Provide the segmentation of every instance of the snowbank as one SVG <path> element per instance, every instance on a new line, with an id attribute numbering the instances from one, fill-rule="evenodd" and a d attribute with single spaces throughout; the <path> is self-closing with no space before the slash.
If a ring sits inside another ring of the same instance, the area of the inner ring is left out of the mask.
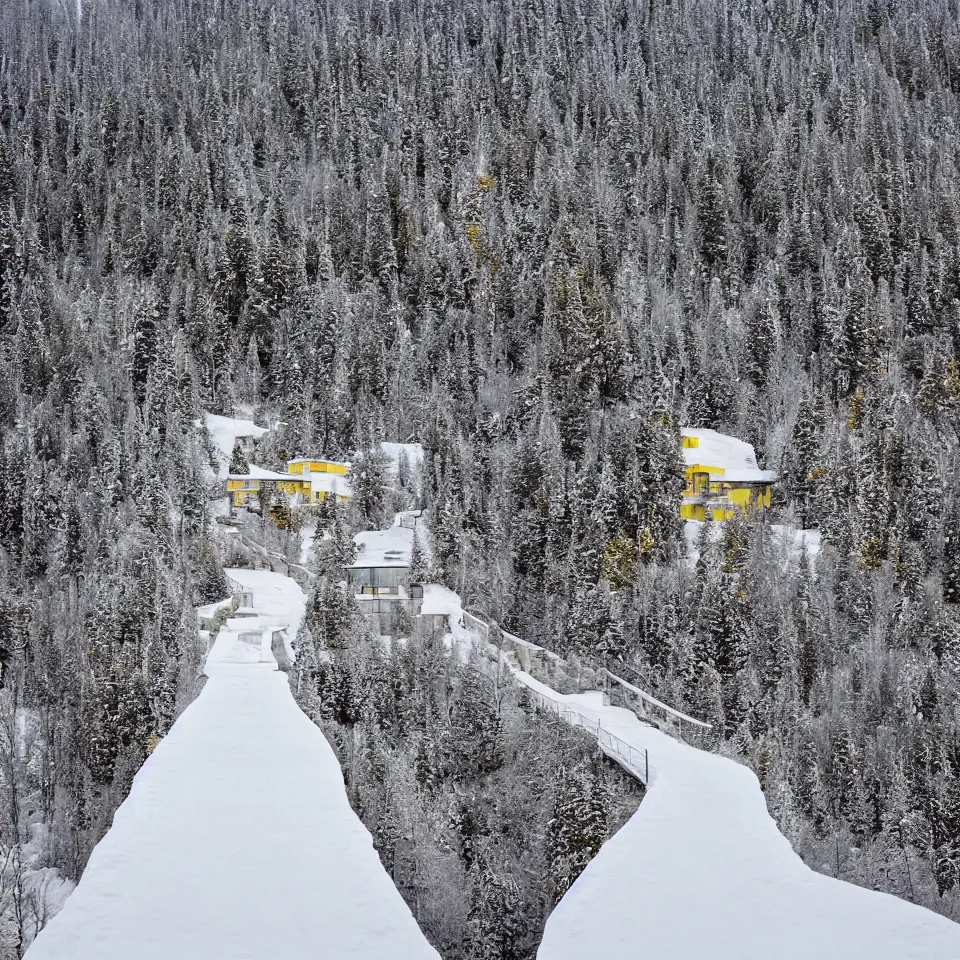
<path id="1" fill-rule="evenodd" d="M 202 621 L 205 620 L 212 620 L 221 611 L 231 606 L 234 598 L 228 597 L 222 600 L 207 604 L 195 607 L 198 618 Z"/>
<path id="2" fill-rule="evenodd" d="M 787 524 L 771 524 L 769 528 L 772 534 L 787 547 L 790 559 L 797 560 L 805 556 L 815 559 L 819 554 L 822 546 L 821 533 L 818 529 L 803 529 Z M 695 565 L 700 556 L 697 543 L 704 525 L 704 521 L 692 520 L 684 520 L 684 536 L 688 561 Z M 721 524 L 714 524 L 711 531 L 711 542 L 716 543 L 721 540 L 723 532 Z"/>
<path id="3" fill-rule="evenodd" d="M 421 613 L 425 615 L 444 615 L 450 617 L 452 625 L 461 622 L 463 618 L 463 611 L 459 595 L 443 585 L 429 583 L 423 585 L 424 596 Z"/>
<path id="4" fill-rule="evenodd" d="M 268 428 L 261 427 L 246 419 L 228 417 L 205 412 L 204 419 L 207 429 L 210 434 L 216 449 L 220 454 L 220 463 L 218 475 L 221 479 L 225 479 L 228 473 L 234 445 L 237 439 L 244 438 L 255 439 L 268 432 Z"/>
<path id="5" fill-rule="evenodd" d="M 849 960 L 956 960 L 960 955 L 960 925 L 906 901 L 817 874 L 804 865 L 769 815 L 758 780 L 749 769 L 732 761 L 692 748 L 641 722 L 631 711 L 604 705 L 598 693 L 562 696 L 521 671 L 515 678 L 533 690 L 574 709 L 580 723 L 635 749 L 638 766 L 644 750 L 649 763 L 649 791 L 637 812 L 604 846 L 549 916 L 537 960 L 593 960 L 598 957 L 685 960 Z"/>
<path id="6" fill-rule="evenodd" d="M 349 806 L 336 756 L 317 727 L 307 719 L 292 700 L 286 676 L 258 658 L 237 662 L 239 617 L 218 637 L 207 663 L 206 687 L 145 762 L 109 831 L 93 853 L 79 886 L 27 953 L 29 960 L 297 960 L 324 956 L 362 960 L 438 960 L 379 861 L 369 835 Z M 232 570 L 229 575 L 253 591 L 260 626 L 282 619 L 293 632 L 303 615 L 304 598 L 292 580 L 270 572 Z"/>
<path id="7" fill-rule="evenodd" d="M 381 449 L 392 462 L 395 470 L 399 468 L 401 456 L 405 456 L 409 467 L 415 471 L 419 470 L 423 462 L 424 452 L 422 445 L 418 443 L 407 443 L 381 442 Z"/>
<path id="8" fill-rule="evenodd" d="M 300 528 L 300 535 L 301 541 L 299 561 L 301 565 L 306 565 L 310 562 L 318 525 L 316 520 L 309 519 L 304 522 Z"/>
<path id="9" fill-rule="evenodd" d="M 770 530 L 786 544 L 796 558 L 805 557 L 816 558 L 822 550 L 821 532 L 816 529 L 802 529 L 789 525 L 772 524 Z"/>
<path id="10" fill-rule="evenodd" d="M 367 531 L 359 533 L 353 539 L 358 548 L 357 558 L 351 566 L 356 568 L 371 567 L 409 566 L 413 544 L 413 530 L 400 525 L 400 515 L 397 515 L 393 526 L 385 530 Z"/>

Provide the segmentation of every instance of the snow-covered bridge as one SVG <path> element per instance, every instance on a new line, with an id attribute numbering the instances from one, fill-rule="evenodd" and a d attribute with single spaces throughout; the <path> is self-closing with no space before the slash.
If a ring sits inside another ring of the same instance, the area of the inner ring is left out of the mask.
<path id="1" fill-rule="evenodd" d="M 338 761 L 318 728 L 298 708 L 266 642 L 253 645 L 238 635 L 251 632 L 250 618 L 226 622 L 209 654 L 205 688 L 144 764 L 106 836 L 95 849 L 76 891 L 27 952 L 30 960 L 265 960 L 333 956 L 367 960 L 438 960 L 379 861 L 368 833 L 349 806 Z M 252 592 L 262 636 L 269 637 L 282 625 L 293 638 L 304 610 L 304 595 L 290 578 L 264 571 L 234 570 L 230 577 Z"/>
<path id="2" fill-rule="evenodd" d="M 640 720 L 632 711 L 609 705 L 602 691 L 562 695 L 519 668 L 516 659 L 506 658 L 516 680 L 530 691 L 533 701 L 596 736 L 602 749 L 646 784 L 649 790 L 635 815 L 602 848 L 549 916 L 537 960 L 594 960 L 599 957 L 704 960 L 708 958 L 747 960 L 954 960 L 960 959 L 960 924 L 894 896 L 869 890 L 813 871 L 802 862 L 769 815 L 762 790 L 754 772 L 732 760 L 699 750 Z"/>

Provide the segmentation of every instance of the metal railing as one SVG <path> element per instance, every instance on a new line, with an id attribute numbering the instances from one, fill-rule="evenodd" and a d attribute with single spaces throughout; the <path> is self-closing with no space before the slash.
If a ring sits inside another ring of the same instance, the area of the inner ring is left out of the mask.
<path id="1" fill-rule="evenodd" d="M 707 722 L 698 720 L 662 702 L 645 691 L 614 674 L 609 669 L 604 669 L 605 676 L 620 685 L 629 694 L 634 694 L 643 704 L 642 711 L 645 715 L 648 708 L 660 715 L 660 719 L 676 729 L 678 739 L 684 740 L 684 733 L 691 728 L 698 733 L 712 729 L 712 725 Z"/>
<path id="2" fill-rule="evenodd" d="M 555 699 L 542 691 L 534 689 L 524 682 L 523 687 L 536 706 L 554 713 L 561 719 L 573 726 L 582 727 L 594 735 L 603 751 L 648 786 L 649 781 L 649 755 L 647 749 L 634 746 L 618 737 L 603 727 L 600 721 L 585 714 L 568 702 Z M 540 652 L 558 661 L 563 660 L 559 656 L 537 645 L 501 630 L 504 641 Z M 464 626 L 471 627 L 481 633 L 489 642 L 490 626 L 474 615 L 465 611 L 463 616 Z"/>
<path id="3" fill-rule="evenodd" d="M 559 664 L 563 662 L 563 658 L 554 652 L 525 639 L 512 634 L 500 628 L 500 633 L 504 641 L 509 644 L 525 648 Z M 490 626 L 472 613 L 464 611 L 464 626 L 470 626 L 482 633 L 489 640 Z"/>
<path id="4" fill-rule="evenodd" d="M 244 534 L 240 532 L 239 537 L 240 542 L 259 556 L 270 570 L 276 572 L 276 563 L 282 564 L 286 569 L 286 575 L 295 580 L 301 588 L 307 588 L 313 577 L 312 572 L 304 566 L 288 560 L 280 554 L 265 547 Z"/>
<path id="5" fill-rule="evenodd" d="M 657 714 L 657 718 L 667 724 L 680 740 L 684 739 L 684 732 L 691 729 L 701 732 L 713 729 L 711 724 L 694 718 L 664 703 L 645 691 L 614 674 L 605 668 L 601 668 L 601 674 L 620 685 L 627 693 L 636 696 L 641 702 L 640 712 L 644 718 L 649 718 L 650 711 Z M 506 643 L 524 647 L 558 663 L 563 663 L 562 658 L 555 653 L 505 631 L 500 631 Z M 472 613 L 464 612 L 464 625 L 472 627 L 477 630 L 489 641 L 491 627 Z"/>
<path id="6" fill-rule="evenodd" d="M 541 709 L 553 712 L 561 719 L 572 726 L 582 727 L 595 736 L 602 750 L 609 756 L 621 764 L 627 771 L 641 780 L 645 786 L 649 784 L 649 754 L 646 748 L 637 747 L 618 737 L 603 727 L 599 720 L 589 717 L 567 702 L 556 700 L 541 691 L 524 686 L 533 703 Z"/>

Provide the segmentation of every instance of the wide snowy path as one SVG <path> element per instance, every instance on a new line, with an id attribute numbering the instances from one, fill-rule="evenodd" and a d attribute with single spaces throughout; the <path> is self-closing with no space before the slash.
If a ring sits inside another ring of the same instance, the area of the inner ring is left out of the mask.
<path id="1" fill-rule="evenodd" d="M 641 722 L 631 711 L 604 705 L 601 693 L 562 696 L 523 672 L 514 673 L 519 681 L 552 701 L 574 708 L 589 725 L 649 753 L 650 787 L 636 814 L 604 845 L 549 917 L 537 960 L 594 960 L 598 958 L 685 960 L 960 960 L 960 925 L 909 902 L 821 875 L 805 866 L 769 816 L 758 780 L 747 767 L 686 745 Z"/>
<path id="2" fill-rule="evenodd" d="M 233 620 L 220 632 L 206 664 L 207 685 L 144 764 L 108 832 L 93 853 L 77 889 L 27 953 L 29 960 L 288 960 L 324 957 L 368 960 L 438 960 L 377 858 L 369 834 L 349 807 L 337 759 L 321 733 L 294 704 L 284 673 L 277 672 L 266 641 L 261 648 L 239 640 L 241 630 L 286 626 L 292 638 L 303 615 L 304 597 L 294 582 L 276 573 L 236 570 L 229 575 L 253 592 L 259 620 Z"/>

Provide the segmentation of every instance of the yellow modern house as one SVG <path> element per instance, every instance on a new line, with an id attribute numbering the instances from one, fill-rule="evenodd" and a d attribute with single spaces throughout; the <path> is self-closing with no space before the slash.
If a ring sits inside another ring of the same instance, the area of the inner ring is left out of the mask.
<path id="1" fill-rule="evenodd" d="M 288 462 L 288 473 L 304 476 L 308 476 L 314 473 L 328 473 L 340 475 L 346 475 L 349 469 L 350 463 L 322 459 L 298 458 Z"/>
<path id="2" fill-rule="evenodd" d="M 262 490 L 271 487 L 286 495 L 291 506 L 299 506 L 321 502 L 329 496 L 334 496 L 341 502 L 350 498 L 352 490 L 345 476 L 349 468 L 348 463 L 317 459 L 300 459 L 288 461 L 288 472 L 284 473 L 267 470 L 251 465 L 247 474 L 230 474 L 227 479 L 227 491 L 233 508 L 246 506 L 252 499 L 256 499 Z"/>
<path id="3" fill-rule="evenodd" d="M 681 432 L 686 481 L 680 515 L 685 519 L 700 520 L 725 520 L 735 512 L 768 508 L 771 503 L 771 488 L 777 477 L 776 472 L 759 469 L 753 445 L 709 429 L 683 428 Z"/>
<path id="4" fill-rule="evenodd" d="M 227 491 L 230 498 L 232 507 L 246 506 L 249 500 L 257 498 L 262 489 L 272 486 L 292 499 L 301 493 L 301 483 L 299 479 L 287 473 L 281 473 L 264 469 L 251 465 L 248 473 L 227 475 Z"/>
<path id="5" fill-rule="evenodd" d="M 344 462 L 312 458 L 298 458 L 288 462 L 288 470 L 291 475 L 297 477 L 301 485 L 302 503 L 319 503 L 329 496 L 336 496 L 337 500 L 342 502 L 350 497 L 353 492 L 345 478 L 351 464 Z"/>

